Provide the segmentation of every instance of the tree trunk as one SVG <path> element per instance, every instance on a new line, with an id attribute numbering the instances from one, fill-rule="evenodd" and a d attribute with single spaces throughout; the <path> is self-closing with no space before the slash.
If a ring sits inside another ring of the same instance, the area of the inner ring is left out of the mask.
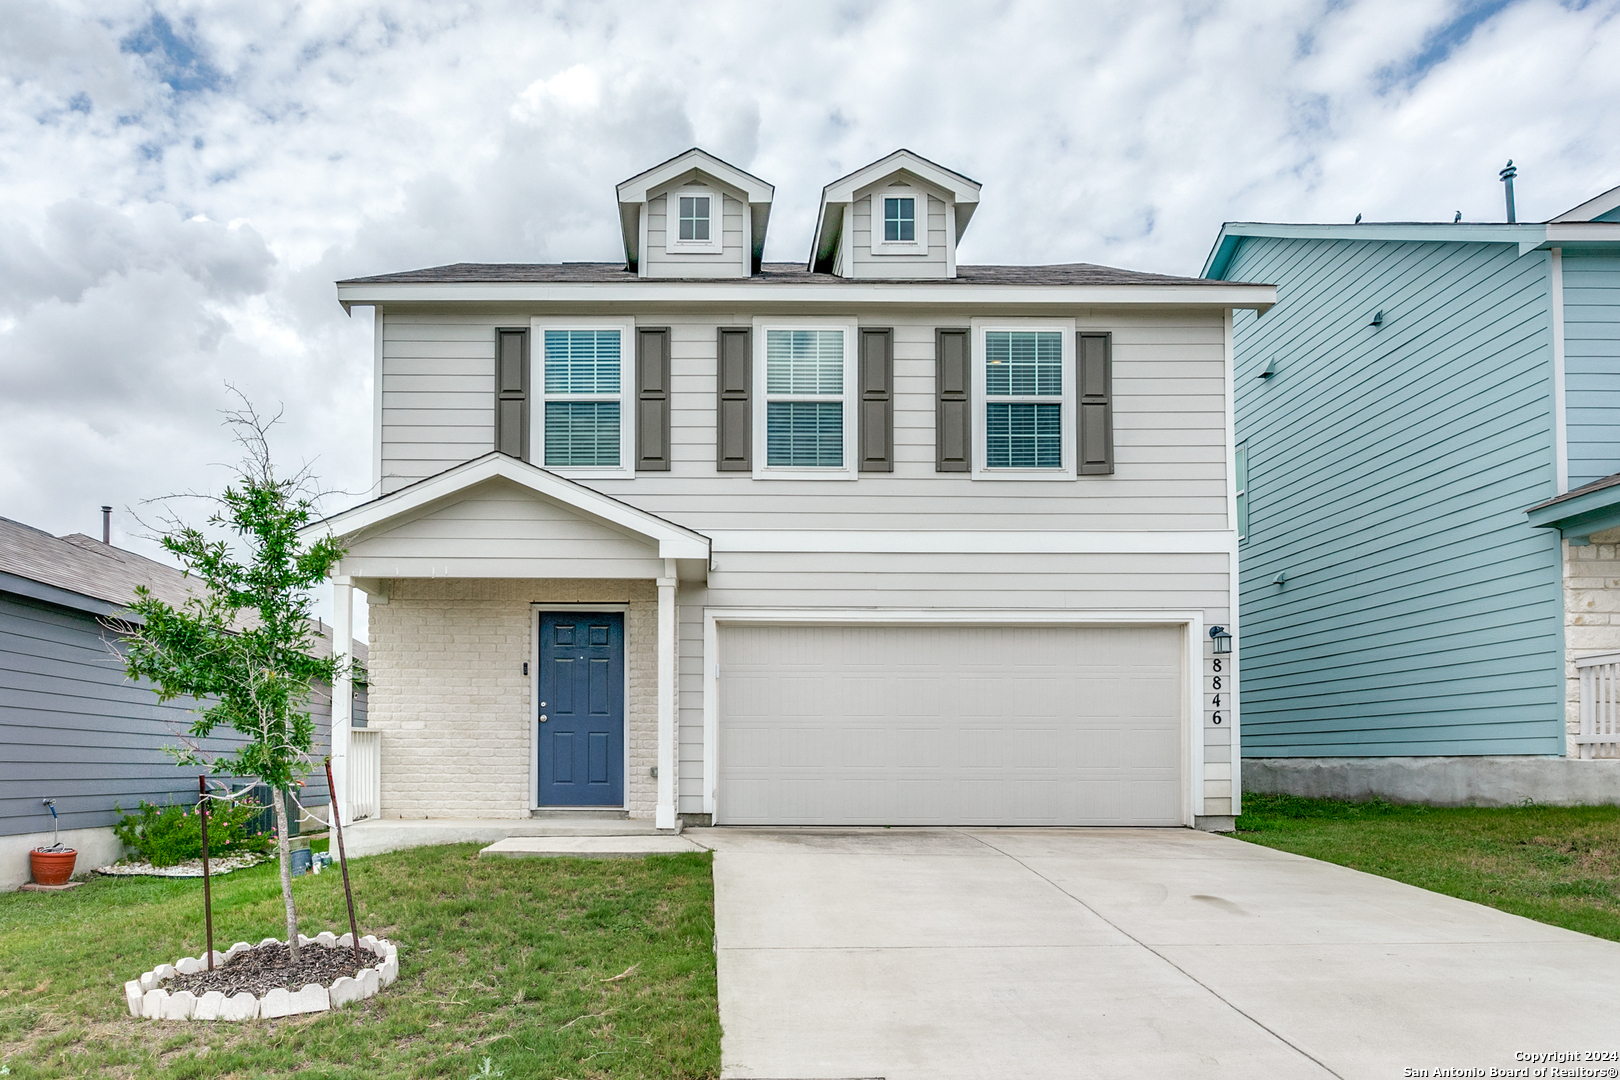
<path id="1" fill-rule="evenodd" d="M 291 882 L 290 835 L 289 820 L 286 807 L 286 792 L 278 789 L 273 792 L 274 809 L 276 814 L 280 876 L 285 908 L 288 946 L 292 961 L 296 963 L 299 958 L 297 920 Z"/>

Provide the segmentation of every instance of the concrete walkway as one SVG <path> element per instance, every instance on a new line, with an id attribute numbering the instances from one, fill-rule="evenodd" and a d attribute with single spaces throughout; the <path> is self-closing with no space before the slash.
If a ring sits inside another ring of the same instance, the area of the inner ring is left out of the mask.
<path id="1" fill-rule="evenodd" d="M 1189 830 L 787 830 L 699 829 L 683 835 L 715 850 L 716 914 L 724 1078 L 1036 1078 L 1073 1077 L 1394 1078 L 1417 1069 L 1519 1067 L 1518 1052 L 1620 1050 L 1620 946 L 1340 867 Z"/>

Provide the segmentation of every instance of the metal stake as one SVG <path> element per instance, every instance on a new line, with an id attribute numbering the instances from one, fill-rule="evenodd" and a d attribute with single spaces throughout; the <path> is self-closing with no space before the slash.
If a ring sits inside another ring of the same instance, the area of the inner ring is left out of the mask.
<path id="1" fill-rule="evenodd" d="M 344 884 L 349 919 L 351 927 L 351 938 L 357 965 L 361 962 L 359 938 L 341 830 L 340 811 L 332 770 L 330 756 L 324 762 L 330 798 L 329 811 L 338 846 L 340 867 Z"/>
<path id="2" fill-rule="evenodd" d="M 201 821 L 202 857 L 205 903 L 205 916 L 207 947 L 207 969 L 212 972 L 215 966 L 211 911 L 211 894 L 208 837 L 208 798 L 205 776 L 199 774 L 199 810 Z"/>

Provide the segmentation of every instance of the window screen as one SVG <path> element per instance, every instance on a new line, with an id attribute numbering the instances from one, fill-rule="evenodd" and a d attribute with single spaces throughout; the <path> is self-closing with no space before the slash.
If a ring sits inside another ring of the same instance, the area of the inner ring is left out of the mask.
<path id="1" fill-rule="evenodd" d="M 884 209 L 884 239 L 888 242 L 914 242 L 916 238 L 915 209 L 916 201 L 914 197 L 885 197 L 883 201 Z"/>
<path id="2" fill-rule="evenodd" d="M 679 206 L 679 239 L 687 241 L 708 241 L 710 237 L 710 198 L 706 196 L 680 196 L 678 200 Z"/>
<path id="3" fill-rule="evenodd" d="M 985 439 L 987 468 L 1062 469 L 1062 420 L 1063 362 L 1062 333 L 1054 331 L 987 331 L 985 335 Z"/>
<path id="4" fill-rule="evenodd" d="M 544 333 L 544 464 L 548 466 L 618 467 L 621 462 L 621 345 L 619 330 L 548 329 Z"/>
<path id="5" fill-rule="evenodd" d="M 771 466 L 800 467 L 841 467 L 844 463 L 845 332 L 841 330 L 766 330 L 766 465 Z"/>

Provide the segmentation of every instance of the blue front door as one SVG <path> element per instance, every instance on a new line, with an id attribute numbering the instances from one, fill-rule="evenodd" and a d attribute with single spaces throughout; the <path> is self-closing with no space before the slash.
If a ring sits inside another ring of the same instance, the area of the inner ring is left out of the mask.
<path id="1" fill-rule="evenodd" d="M 542 612 L 540 621 L 538 733 L 539 731 L 539 806 L 623 806 L 624 761 L 624 618 L 622 613 Z"/>

